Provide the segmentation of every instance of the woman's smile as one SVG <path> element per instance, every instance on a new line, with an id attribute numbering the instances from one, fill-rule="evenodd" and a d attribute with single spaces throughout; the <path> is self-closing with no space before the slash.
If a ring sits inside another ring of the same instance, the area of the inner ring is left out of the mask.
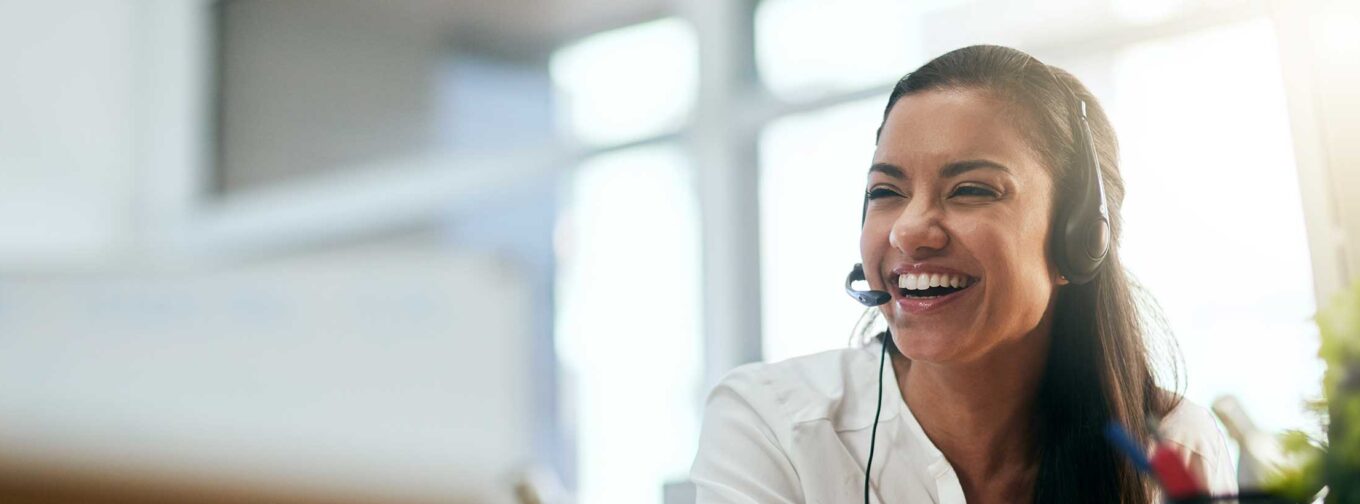
<path id="1" fill-rule="evenodd" d="M 896 284 L 897 289 L 890 289 L 894 302 L 900 311 L 907 314 L 922 315 L 935 312 L 946 306 L 954 305 L 956 301 L 967 296 L 973 291 L 981 279 L 953 269 L 928 265 L 911 265 L 896 268 L 891 274 L 886 276 L 890 282 Z"/>

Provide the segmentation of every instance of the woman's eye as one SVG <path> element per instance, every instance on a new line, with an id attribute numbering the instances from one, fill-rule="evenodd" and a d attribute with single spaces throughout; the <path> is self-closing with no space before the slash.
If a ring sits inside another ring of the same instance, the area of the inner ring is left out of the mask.
<path id="1" fill-rule="evenodd" d="M 871 200 L 886 197 L 901 196 L 901 194 L 891 189 L 883 188 L 875 188 L 870 190 L 866 194 L 867 198 Z"/>
<path id="2" fill-rule="evenodd" d="M 978 197 L 985 197 L 994 198 L 998 196 L 997 192 L 986 187 L 970 185 L 957 187 L 951 196 Z"/>

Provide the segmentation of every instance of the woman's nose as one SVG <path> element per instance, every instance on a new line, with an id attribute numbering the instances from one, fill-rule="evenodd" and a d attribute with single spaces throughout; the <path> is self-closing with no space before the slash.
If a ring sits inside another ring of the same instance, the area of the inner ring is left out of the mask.
<path id="1" fill-rule="evenodd" d="M 917 200 L 908 205 L 894 223 L 889 235 L 889 243 L 908 257 L 920 259 L 937 253 L 948 245 L 949 237 L 941 224 L 941 214 L 939 209 L 925 201 Z"/>

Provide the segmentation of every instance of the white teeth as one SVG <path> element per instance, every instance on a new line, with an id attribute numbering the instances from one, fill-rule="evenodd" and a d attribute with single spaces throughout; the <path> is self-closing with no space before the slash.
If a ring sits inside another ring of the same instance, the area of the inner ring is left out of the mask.
<path id="1" fill-rule="evenodd" d="M 898 286 L 900 289 L 915 290 L 925 290 L 930 288 L 943 286 L 957 288 L 966 287 L 969 283 L 968 277 L 960 275 L 942 274 L 904 274 L 899 276 Z"/>

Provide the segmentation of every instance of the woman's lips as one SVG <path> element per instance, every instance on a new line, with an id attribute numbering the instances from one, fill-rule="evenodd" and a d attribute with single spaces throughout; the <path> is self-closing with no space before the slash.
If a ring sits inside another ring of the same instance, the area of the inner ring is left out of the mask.
<path id="1" fill-rule="evenodd" d="M 926 298 L 902 296 L 899 292 L 895 295 L 897 307 L 903 312 L 916 315 L 930 313 L 939 310 L 972 292 L 976 286 L 975 282 L 962 289 L 940 296 Z"/>

